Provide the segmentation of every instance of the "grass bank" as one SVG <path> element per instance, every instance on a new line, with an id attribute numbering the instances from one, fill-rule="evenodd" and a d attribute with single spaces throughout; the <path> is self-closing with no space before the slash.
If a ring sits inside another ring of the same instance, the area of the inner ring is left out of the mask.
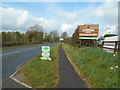
<path id="1" fill-rule="evenodd" d="M 24 77 L 21 77 L 25 79 L 23 80 L 21 80 L 25 83 L 33 87 L 34 88 L 54 88 L 56 87 L 59 80 L 58 65 L 58 50 L 59 44 L 58 44 L 53 47 L 51 47 L 51 58 L 53 59 L 52 61 L 44 60 L 40 60 L 40 58 L 41 54 L 39 54 L 31 61 L 25 65 L 23 67 L 19 72 L 19 74 L 20 74 Z"/>
<path id="2" fill-rule="evenodd" d="M 77 69 L 81 76 L 83 77 L 90 88 L 118 88 L 118 54 L 114 55 L 115 54 L 108 53 L 104 51 L 100 48 L 90 47 L 77 48 L 69 45 L 67 44 L 63 44 L 63 46 L 62 46 L 68 56 Z"/>

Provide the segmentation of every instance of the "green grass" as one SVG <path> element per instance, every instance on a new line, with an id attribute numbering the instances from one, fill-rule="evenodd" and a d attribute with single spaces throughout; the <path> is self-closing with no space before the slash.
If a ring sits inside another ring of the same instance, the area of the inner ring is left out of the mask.
<path id="1" fill-rule="evenodd" d="M 63 47 L 65 51 L 71 60 L 73 64 L 77 67 L 78 71 L 85 80 L 89 87 L 94 88 L 118 88 L 118 68 L 116 68 L 116 66 L 120 66 L 118 64 L 118 55 L 117 53 L 114 57 L 113 55 L 115 54 L 108 53 L 104 51 L 100 48 L 92 47 L 87 47 L 79 48 L 75 47 L 65 44 L 63 44 Z M 113 69 L 110 68 L 113 67 Z"/>
<path id="2" fill-rule="evenodd" d="M 51 58 L 53 59 L 52 61 L 44 60 L 40 60 L 40 58 L 41 54 L 39 54 L 34 58 L 33 59 L 33 60 L 26 64 L 19 72 L 19 74 L 20 74 L 24 75 L 25 79 L 24 80 L 25 83 L 33 87 L 34 88 L 55 88 L 57 85 L 59 80 L 58 65 L 58 48 L 59 44 L 55 45 L 55 46 L 51 48 Z"/>

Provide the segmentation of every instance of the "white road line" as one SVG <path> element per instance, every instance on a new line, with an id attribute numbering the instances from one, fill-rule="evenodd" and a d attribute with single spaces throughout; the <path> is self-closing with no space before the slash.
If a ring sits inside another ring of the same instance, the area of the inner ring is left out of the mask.
<path id="1" fill-rule="evenodd" d="M 16 82 L 28 88 L 32 88 L 32 87 L 22 82 L 15 78 L 14 77 L 15 73 L 16 75 L 19 70 L 16 71 L 16 72 L 12 74 L 9 78 L 10 78 Z"/>
<path id="2" fill-rule="evenodd" d="M 34 49 L 36 47 L 32 48 L 31 48 L 23 50 L 12 52 L 4 54 L 1 55 L 3 56 L 11 54 L 18 53 L 29 50 Z"/>
<path id="3" fill-rule="evenodd" d="M 12 78 L 18 71 L 18 70 L 9 77 Z"/>
<path id="4" fill-rule="evenodd" d="M 11 77 L 11 79 L 24 86 L 28 88 L 32 88 L 32 87 L 24 83 L 13 77 Z"/>

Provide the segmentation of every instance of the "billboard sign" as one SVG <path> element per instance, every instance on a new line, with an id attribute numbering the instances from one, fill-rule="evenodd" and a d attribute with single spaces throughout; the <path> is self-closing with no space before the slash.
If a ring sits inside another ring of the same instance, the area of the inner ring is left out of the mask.
<path id="1" fill-rule="evenodd" d="M 79 28 L 79 37 L 97 37 L 98 35 L 99 28 L 99 24 L 94 24 L 96 25 L 80 25 Z"/>

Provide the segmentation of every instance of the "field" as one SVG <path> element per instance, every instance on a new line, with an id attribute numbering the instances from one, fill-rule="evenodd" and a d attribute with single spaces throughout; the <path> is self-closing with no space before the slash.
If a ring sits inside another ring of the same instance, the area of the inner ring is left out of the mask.
<path id="1" fill-rule="evenodd" d="M 24 66 L 19 72 L 19 74 L 21 74 L 23 79 L 22 81 L 27 84 L 33 87 L 34 88 L 53 88 L 57 87 L 58 82 L 59 80 L 58 65 L 58 50 L 59 44 L 55 45 L 55 46 L 51 48 L 51 58 L 53 59 L 52 61 L 44 60 L 40 60 L 40 58 L 41 54 L 39 54 L 31 61 L 25 65 Z"/>
<path id="2" fill-rule="evenodd" d="M 118 58 L 119 55 L 118 54 L 114 54 L 103 51 L 103 49 L 94 47 L 87 47 L 79 48 L 71 46 L 67 44 L 63 44 L 63 46 L 62 46 L 64 49 L 67 55 L 70 59 L 71 61 L 75 66 L 76 69 L 77 67 L 78 72 L 81 76 L 86 81 L 87 85 L 91 88 L 118 88 Z"/>

